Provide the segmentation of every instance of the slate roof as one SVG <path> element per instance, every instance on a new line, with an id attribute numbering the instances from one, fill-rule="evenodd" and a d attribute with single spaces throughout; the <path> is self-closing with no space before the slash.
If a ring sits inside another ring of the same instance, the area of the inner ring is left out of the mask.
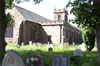
<path id="1" fill-rule="evenodd" d="M 25 9 L 21 7 L 15 5 L 15 7 L 25 19 L 25 20 L 38 23 L 42 21 L 50 21 L 50 20 L 39 15 L 35 13 Z"/>

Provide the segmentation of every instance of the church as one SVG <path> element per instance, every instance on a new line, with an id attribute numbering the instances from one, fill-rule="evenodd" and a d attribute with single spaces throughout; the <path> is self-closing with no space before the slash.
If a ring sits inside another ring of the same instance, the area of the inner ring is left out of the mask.
<path id="1" fill-rule="evenodd" d="M 62 44 L 67 43 L 72 44 L 74 42 L 76 44 L 81 44 L 82 42 L 82 35 L 81 30 L 80 30 L 77 28 L 73 26 L 68 23 L 68 12 L 64 9 L 55 9 L 54 12 L 55 16 L 53 17 L 56 18 L 52 21 L 39 15 L 35 13 L 25 9 L 21 7 L 15 5 L 12 9 L 8 9 L 7 12 L 7 13 L 11 14 L 13 20 L 13 24 L 7 27 L 5 35 L 5 39 L 7 43 L 20 44 L 23 42 L 25 44 L 29 44 L 30 41 L 34 43 L 36 42 L 37 44 L 37 42 L 40 43 L 47 43 L 49 42 L 55 44 Z"/>

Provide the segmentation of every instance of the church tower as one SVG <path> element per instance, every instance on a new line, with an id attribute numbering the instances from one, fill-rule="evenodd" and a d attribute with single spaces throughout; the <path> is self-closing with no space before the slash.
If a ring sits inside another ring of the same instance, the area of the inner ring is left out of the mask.
<path id="1" fill-rule="evenodd" d="M 68 12 L 64 9 L 55 9 L 54 12 L 55 15 L 54 18 L 55 21 L 67 21 L 68 19 Z"/>

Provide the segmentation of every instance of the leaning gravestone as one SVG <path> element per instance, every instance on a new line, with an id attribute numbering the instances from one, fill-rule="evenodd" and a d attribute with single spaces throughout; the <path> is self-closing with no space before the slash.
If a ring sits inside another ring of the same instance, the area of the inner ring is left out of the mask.
<path id="1" fill-rule="evenodd" d="M 13 50 L 9 50 L 4 57 L 3 61 L 2 62 L 2 66 L 25 66 L 24 62 L 20 55 L 15 51 Z"/>
<path id="2" fill-rule="evenodd" d="M 26 66 L 44 66 L 43 62 L 44 64 L 43 59 L 43 57 L 39 55 L 31 55 L 33 56 L 29 56 L 26 61 L 27 65 L 26 63 Z M 30 62 L 31 62 L 31 63 L 30 64 Z"/>
<path id="3" fill-rule="evenodd" d="M 70 58 L 67 56 L 53 56 L 52 66 L 70 66 Z"/>
<path id="4" fill-rule="evenodd" d="M 83 52 L 79 49 L 76 49 L 73 54 L 75 56 L 81 56 L 79 57 L 83 56 Z"/>

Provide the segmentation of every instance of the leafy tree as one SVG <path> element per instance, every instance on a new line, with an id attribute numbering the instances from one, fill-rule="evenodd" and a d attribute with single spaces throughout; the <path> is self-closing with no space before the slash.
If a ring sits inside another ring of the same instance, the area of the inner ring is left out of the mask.
<path id="1" fill-rule="evenodd" d="M 84 42 L 86 44 L 86 48 L 89 52 L 90 51 L 94 48 L 95 44 L 95 34 L 94 29 L 86 27 L 85 26 L 82 30 L 82 38 Z"/>
<path id="2" fill-rule="evenodd" d="M 100 61 L 100 0 L 75 0 L 72 2 L 69 1 L 69 5 L 68 3 L 67 8 L 70 4 L 72 6 L 71 13 L 74 13 L 72 14 L 76 16 L 74 21 L 72 22 L 78 24 L 79 27 L 83 27 L 88 26 L 86 27 L 93 28 L 95 30 L 97 43 L 97 47 L 98 57 L 98 61 Z"/>
<path id="3" fill-rule="evenodd" d="M 5 51 L 5 47 L 7 43 L 5 41 L 5 35 L 7 24 L 9 22 L 6 22 L 10 20 L 8 19 L 11 17 L 7 17 L 6 19 L 5 9 L 8 8 L 12 8 L 13 4 L 12 6 L 12 0 L 0 0 L 0 54 L 4 53 Z M 33 1 L 36 3 L 34 4 L 39 3 L 43 0 L 33 0 Z M 15 0 L 21 2 L 23 1 L 20 0 Z M 26 1 L 31 1 L 29 0 L 23 0 Z"/>

